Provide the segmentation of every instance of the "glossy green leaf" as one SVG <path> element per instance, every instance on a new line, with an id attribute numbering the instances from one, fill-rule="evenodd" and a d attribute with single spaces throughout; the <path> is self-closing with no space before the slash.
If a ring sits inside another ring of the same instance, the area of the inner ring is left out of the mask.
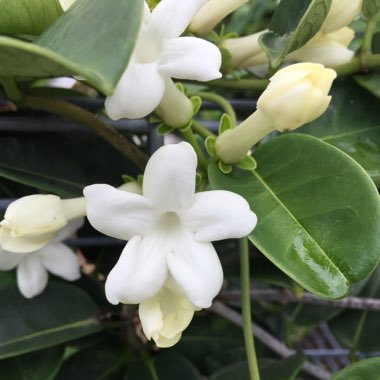
<path id="1" fill-rule="evenodd" d="M 31 118 L 23 117 L 9 117 L 9 122 L 16 126 L 25 123 L 31 131 L 20 134 L 3 134 L 0 140 L 0 177 L 5 178 L 31 186 L 43 191 L 55 193 L 63 197 L 70 197 L 81 196 L 83 187 L 95 183 L 108 183 L 119 186 L 121 182 L 121 176 L 124 172 L 135 176 L 138 172 L 135 166 L 103 140 L 92 134 L 85 129 L 83 132 L 71 129 L 72 125 L 68 123 L 64 124 L 63 119 L 52 117 L 38 117 L 32 113 Z M 50 130 L 38 135 L 33 131 L 33 124 L 38 128 L 45 126 Z M 69 133 L 56 132 L 50 132 L 56 126 L 59 130 L 63 125 Z"/>
<path id="2" fill-rule="evenodd" d="M 260 43 L 268 55 L 273 67 L 279 66 L 287 54 L 301 47 L 318 32 L 329 10 L 331 4 L 331 0 L 282 0 L 276 9 L 269 26 L 269 31 L 263 34 L 260 39 Z"/>
<path id="3" fill-rule="evenodd" d="M 380 0 L 363 0 L 362 11 L 364 16 L 368 19 L 369 19 L 375 15 L 376 13 L 380 11 Z"/>
<path id="4" fill-rule="evenodd" d="M 0 361 L 0 370 L 1 378 L 5 380 L 53 380 L 63 362 L 64 351 L 64 347 L 60 346 L 42 350 L 6 359 Z"/>
<path id="5" fill-rule="evenodd" d="M 231 190 L 245 197 L 258 218 L 258 225 L 249 237 L 253 244 L 277 266 L 302 286 L 315 294 L 329 298 L 341 298 L 348 292 L 350 282 L 357 282 L 369 275 L 378 262 L 380 251 L 380 205 L 378 193 L 376 188 L 361 166 L 341 151 L 311 136 L 292 134 L 275 138 L 259 147 L 253 155 L 258 164 L 257 170 L 251 173 L 236 171 L 230 175 L 223 175 L 214 164 L 210 165 L 209 176 L 213 188 Z"/>
<path id="6" fill-rule="evenodd" d="M 375 351 L 380 349 L 380 342 L 378 333 L 379 325 L 379 313 L 375 312 L 354 310 L 346 310 L 337 317 L 333 319 L 329 324 L 334 334 L 342 345 L 353 350 L 367 352 Z M 380 265 L 372 275 L 370 280 L 359 294 L 361 297 L 380 298 Z"/>
<path id="7" fill-rule="evenodd" d="M 113 0 L 112 6 L 102 0 L 83 0 L 77 2 L 65 13 L 33 43 L 29 43 L 6 37 L 0 37 L 0 76 L 13 76 L 18 78 L 58 76 L 75 74 L 83 77 L 93 86 L 108 95 L 112 93 L 127 65 L 132 51 L 142 15 L 143 0 Z"/>
<path id="8" fill-rule="evenodd" d="M 379 100 L 370 94 L 355 83 L 351 81 L 339 82 L 332 88 L 332 100 L 330 105 L 326 112 L 319 118 L 313 122 L 299 129 L 300 132 L 315 136 L 331 144 L 345 152 L 357 161 L 369 174 L 376 184 L 380 185 L 380 122 L 378 110 L 379 104 Z"/>
<path id="9" fill-rule="evenodd" d="M 332 376 L 331 376 L 329 380 L 378 380 L 380 371 L 380 359 L 379 357 L 373 358 L 362 360 L 347 367 Z"/>
<path id="10" fill-rule="evenodd" d="M 155 357 L 150 364 L 154 368 L 156 375 L 154 378 L 147 365 L 140 361 L 131 365 L 128 370 L 123 380 L 180 380 L 201 380 L 203 379 L 199 372 L 189 360 L 182 356 L 175 353 L 163 352 Z"/>
<path id="11" fill-rule="evenodd" d="M 79 352 L 69 357 L 63 364 L 58 374 L 53 380 L 120 380 L 122 377 L 125 370 L 125 364 L 128 360 L 129 353 L 128 353 L 126 345 L 122 344 L 118 341 L 108 340 L 103 339 L 103 340 L 96 344 L 83 349 Z"/>
<path id="12" fill-rule="evenodd" d="M 303 366 L 306 358 L 302 355 L 294 355 L 282 360 L 265 359 L 259 360 L 260 380 L 294 380 L 296 376 Z M 229 380 L 234 379 L 245 380 L 249 380 L 250 378 L 246 361 L 239 361 L 223 367 L 210 376 L 209 380 Z"/>
<path id="13" fill-rule="evenodd" d="M 378 98 L 380 98 L 380 73 L 375 72 L 370 74 L 364 75 L 359 75 L 354 77 L 358 84 L 369 91 L 370 92 Z"/>
<path id="14" fill-rule="evenodd" d="M 58 0 L 0 0 L 0 34 L 26 34 L 37 35 L 41 33 L 57 19 L 63 12 Z"/>
<path id="15" fill-rule="evenodd" d="M 0 290 L 0 302 L 2 306 L 0 313 L 0 359 L 7 358 L 49 347 L 100 331 L 102 327 L 96 319 L 96 304 L 82 291 L 74 286 L 61 283 L 49 283 L 47 289 L 40 295 L 31 299 L 23 298 L 16 286 Z"/>

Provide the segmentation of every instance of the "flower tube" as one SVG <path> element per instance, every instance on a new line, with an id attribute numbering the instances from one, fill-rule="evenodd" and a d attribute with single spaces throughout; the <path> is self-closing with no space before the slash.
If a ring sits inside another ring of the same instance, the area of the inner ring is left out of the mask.
<path id="1" fill-rule="evenodd" d="M 270 79 L 270 83 L 257 101 L 257 111 L 235 128 L 224 132 L 217 138 L 215 147 L 217 155 L 223 162 L 232 164 L 240 161 L 245 158 L 250 148 L 274 130 L 281 132 L 293 130 L 315 119 L 325 112 L 331 100 L 328 93 L 336 74 L 334 70 L 324 68 L 322 64 L 306 63 L 301 63 L 288 66 L 280 70 Z"/>

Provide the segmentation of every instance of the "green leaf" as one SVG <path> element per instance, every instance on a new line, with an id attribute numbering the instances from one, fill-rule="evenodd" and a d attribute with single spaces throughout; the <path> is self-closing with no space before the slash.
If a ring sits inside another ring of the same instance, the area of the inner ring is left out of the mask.
<path id="1" fill-rule="evenodd" d="M 52 347 L 48 349 L 42 350 L 3 360 L 0 361 L 0 372 L 3 379 L 10 380 L 53 380 L 59 369 L 63 361 L 64 351 L 64 347 L 60 346 L 56 347 Z"/>
<path id="2" fill-rule="evenodd" d="M 334 334 L 342 345 L 355 351 L 359 351 L 368 352 L 378 350 L 380 349 L 380 343 L 378 334 L 379 322 L 379 313 L 375 312 L 355 310 L 346 310 L 337 317 L 333 319 L 329 324 Z M 361 297 L 380 298 L 380 265 L 372 275 L 370 280 L 359 294 Z"/>
<path id="3" fill-rule="evenodd" d="M 358 75 L 354 77 L 354 78 L 359 85 L 366 89 L 378 98 L 380 98 L 380 73 L 374 72 L 376 73 L 372 73 L 365 75 Z"/>
<path id="4" fill-rule="evenodd" d="M 245 197 L 258 218 L 258 224 L 249 237 L 256 247 L 277 266 L 302 286 L 314 294 L 333 299 L 342 297 L 349 291 L 349 282 L 357 282 L 369 275 L 376 265 L 380 252 L 380 206 L 378 193 L 373 183 L 360 166 L 341 151 L 311 136 L 292 134 L 275 138 L 260 146 L 253 155 L 258 164 L 258 169 L 252 173 L 237 171 L 228 176 L 221 174 L 214 163 L 209 165 L 209 178 L 213 188 L 233 191 Z M 355 191 L 351 190 L 355 183 Z"/>
<path id="5" fill-rule="evenodd" d="M 112 93 L 128 63 L 138 31 L 142 14 L 143 0 L 113 0 L 112 6 L 102 0 L 83 0 L 77 2 L 65 13 L 33 43 L 29 43 L 6 37 L 0 37 L 0 76 L 13 76 L 17 78 L 41 77 L 71 75 L 80 75 L 96 88 L 108 95 Z"/>
<path id="6" fill-rule="evenodd" d="M 362 11 L 363 15 L 368 19 L 372 18 L 376 13 L 380 11 L 380 0 L 363 0 Z"/>
<path id="7" fill-rule="evenodd" d="M 37 35 L 41 33 L 57 19 L 63 12 L 58 0 L 0 0 L 0 34 L 26 34 Z"/>
<path id="8" fill-rule="evenodd" d="M 260 376 L 261 380 L 294 380 L 296 376 L 303 366 L 306 358 L 302 355 L 294 355 L 283 360 L 263 359 L 259 361 Z M 209 380 L 229 380 L 233 379 L 246 380 L 250 380 L 247 363 L 246 361 L 240 361 L 221 368 L 210 377 Z"/>
<path id="9" fill-rule="evenodd" d="M 332 91 L 332 101 L 327 111 L 319 118 L 313 122 L 299 129 L 299 132 L 310 134 L 317 137 L 342 150 L 356 160 L 369 174 L 376 184 L 380 185 L 380 123 L 378 111 L 379 100 L 358 86 L 355 82 L 349 81 L 334 84 Z"/>
<path id="10" fill-rule="evenodd" d="M 362 360 L 347 367 L 330 377 L 330 380 L 378 380 L 380 371 L 380 359 L 378 356 L 377 358 L 373 358 Z"/>
<path id="11" fill-rule="evenodd" d="M 331 0 L 282 0 L 276 9 L 269 26 L 269 31 L 263 34 L 260 38 L 261 45 L 268 55 L 273 67 L 278 67 L 287 54 L 301 47 L 318 32 L 329 10 L 331 4 Z"/>
<path id="12" fill-rule="evenodd" d="M 82 291 L 74 286 L 61 283 L 50 283 L 46 290 L 40 295 L 32 299 L 25 299 L 16 287 L 9 288 L 0 290 L 0 302 L 2 306 L 0 313 L 0 359 L 11 357 L 49 347 L 100 331 L 102 327 L 96 319 L 96 304 Z"/>
<path id="13" fill-rule="evenodd" d="M 128 359 L 129 353 L 125 345 L 123 345 L 118 341 L 104 339 L 96 344 L 86 348 L 71 356 L 64 362 L 62 367 L 58 374 L 53 380 L 84 380 L 88 379 L 95 380 L 120 380 L 124 371 L 123 367 Z"/>
<path id="14" fill-rule="evenodd" d="M 137 174 L 137 169 L 123 156 L 100 138 L 86 131 L 70 130 L 71 124 L 65 124 L 69 133 L 56 133 L 46 132 L 37 136 L 34 132 L 18 134 L 4 134 L 0 140 L 0 177 L 5 178 L 34 187 L 43 191 L 55 193 L 63 197 L 70 197 L 81 196 L 83 187 L 95 183 L 107 183 L 120 185 L 122 173 L 126 171 L 132 175 Z M 9 119 L 10 122 L 23 123 L 32 127 L 33 123 L 37 124 L 45 124 L 48 129 L 51 124 L 62 123 L 62 119 L 41 117 L 31 113 L 30 118 Z"/>
<path id="15" fill-rule="evenodd" d="M 155 369 L 157 376 L 153 378 L 146 365 L 141 362 L 136 363 L 129 368 L 124 379 L 125 380 L 179 380 L 177 379 L 186 380 L 201 380 L 203 379 L 199 372 L 189 360 L 179 354 L 166 352 L 160 354 L 153 359 L 151 364 Z"/>

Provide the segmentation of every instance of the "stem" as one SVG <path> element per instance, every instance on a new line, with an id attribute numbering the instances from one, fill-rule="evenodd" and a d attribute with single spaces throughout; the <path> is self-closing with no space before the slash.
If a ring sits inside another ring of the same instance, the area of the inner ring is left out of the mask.
<path id="1" fill-rule="evenodd" d="M 0 80 L 3 87 L 9 100 L 13 101 L 17 103 L 21 102 L 23 95 L 18 88 L 16 83 L 13 78 L 14 77 L 2 77 Z"/>
<path id="2" fill-rule="evenodd" d="M 195 151 L 197 155 L 199 164 L 200 166 L 203 170 L 207 170 L 208 162 L 194 134 L 192 129 L 188 127 L 189 128 L 181 129 L 183 130 L 180 129 L 182 136 L 187 142 L 191 144 Z"/>
<path id="3" fill-rule="evenodd" d="M 365 56 L 365 66 L 363 66 L 363 61 L 361 57 L 355 57 L 348 63 L 334 68 L 338 76 L 345 76 L 357 73 L 362 71 L 365 72 L 371 69 L 380 67 L 380 54 L 374 54 L 366 53 Z"/>
<path id="4" fill-rule="evenodd" d="M 159 380 L 159 378 L 155 368 L 153 364 L 153 361 L 146 351 L 142 351 L 141 354 L 145 364 L 149 370 L 150 373 L 153 379 L 154 380 Z"/>
<path id="5" fill-rule="evenodd" d="M 191 96 L 198 96 L 202 98 L 203 99 L 210 101 L 219 105 L 224 111 L 224 112 L 230 116 L 232 122 L 235 127 L 237 123 L 236 114 L 233 108 L 229 102 L 223 97 L 219 95 L 213 93 L 201 92 L 196 92 L 191 94 Z"/>
<path id="6" fill-rule="evenodd" d="M 249 89 L 264 90 L 267 86 L 270 80 L 262 79 L 218 79 L 212 81 L 206 82 L 206 85 L 212 87 L 218 87 L 234 89 Z"/>
<path id="7" fill-rule="evenodd" d="M 372 51 L 372 44 L 373 36 L 376 31 L 377 21 L 379 20 L 380 16 L 380 10 L 378 10 L 368 21 L 364 33 L 361 53 L 365 56 L 367 53 L 371 53 Z"/>
<path id="8" fill-rule="evenodd" d="M 239 240 L 240 262 L 241 290 L 242 313 L 243 319 L 243 329 L 247 360 L 251 380 L 260 380 L 260 376 L 258 368 L 257 359 L 254 342 L 251 317 L 250 300 L 250 284 L 249 261 L 249 256 L 248 241 L 247 236 Z"/>
<path id="9" fill-rule="evenodd" d="M 148 159 L 144 153 L 126 138 L 105 122 L 99 119 L 93 114 L 77 106 L 65 101 L 58 99 L 48 98 L 32 95 L 25 95 L 21 103 L 24 106 L 32 109 L 45 111 L 75 120 L 89 128 L 111 144 L 117 150 L 134 163 L 141 168 L 144 168 Z"/>
<path id="10" fill-rule="evenodd" d="M 201 124 L 195 120 L 193 118 L 192 123 L 192 129 L 203 138 L 205 139 L 208 137 L 215 137 L 215 134 L 209 130 Z"/>

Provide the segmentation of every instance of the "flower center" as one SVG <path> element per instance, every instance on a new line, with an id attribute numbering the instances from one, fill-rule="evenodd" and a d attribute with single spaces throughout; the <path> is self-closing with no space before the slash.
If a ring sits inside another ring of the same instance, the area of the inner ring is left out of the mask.
<path id="1" fill-rule="evenodd" d="M 135 47 L 134 53 L 138 63 L 143 64 L 152 63 L 158 59 L 160 55 L 162 47 L 162 43 L 161 39 L 153 35 L 149 29 L 143 26 L 144 29 L 141 30 Z"/>
<path id="2" fill-rule="evenodd" d="M 165 212 L 159 216 L 157 223 L 157 228 L 162 231 L 165 231 L 165 233 L 171 233 L 177 230 L 178 230 L 181 225 L 181 222 L 179 217 L 177 213 L 173 212 Z"/>

